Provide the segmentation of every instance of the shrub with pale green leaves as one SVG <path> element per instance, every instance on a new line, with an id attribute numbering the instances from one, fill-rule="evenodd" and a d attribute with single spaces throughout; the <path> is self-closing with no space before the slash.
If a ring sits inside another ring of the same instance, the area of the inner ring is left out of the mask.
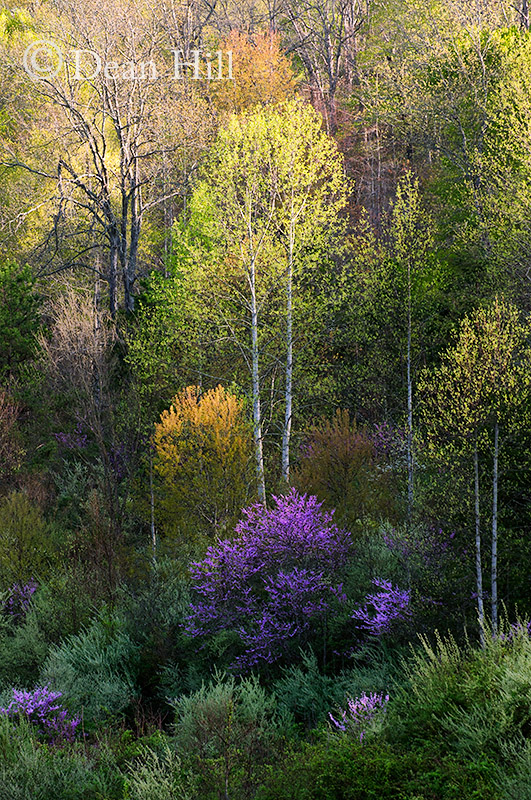
<path id="1" fill-rule="evenodd" d="M 61 691 L 72 710 L 82 715 L 85 722 L 91 724 L 110 720 L 123 715 L 137 696 L 135 681 L 136 664 L 138 659 L 138 648 L 123 630 L 120 621 L 107 617 L 105 610 L 89 626 L 76 635 L 68 637 L 49 654 L 42 671 L 41 681 L 53 688 Z"/>
<path id="2" fill-rule="evenodd" d="M 149 747 L 143 747 L 137 760 L 126 771 L 126 797 L 130 800 L 194 800 L 197 796 L 195 792 L 195 781 L 183 771 L 181 761 L 175 750 L 166 742 L 161 751 L 157 752 Z"/>
<path id="3" fill-rule="evenodd" d="M 445 750 L 467 758 L 485 757 L 501 762 L 505 760 L 504 748 L 511 746 L 521 749 L 531 734 L 531 640 L 525 624 L 509 627 L 506 623 L 500 637 L 494 638 L 487 631 L 485 650 L 466 644 L 459 646 L 452 637 L 444 639 L 437 635 L 434 645 L 422 637 L 422 648 L 414 657 L 408 669 L 408 682 L 389 706 L 390 724 L 399 737 L 405 737 L 411 742 L 432 741 Z"/>
<path id="4" fill-rule="evenodd" d="M 225 789 L 239 798 L 253 797 L 262 766 L 274 757 L 275 746 L 280 739 L 282 726 L 276 714 L 276 702 L 272 696 L 268 696 L 255 677 L 237 680 L 232 676 L 222 676 L 217 673 L 213 681 L 192 694 L 176 699 L 172 704 L 175 710 L 175 736 L 179 751 L 201 779 L 202 797 L 224 796 Z"/>

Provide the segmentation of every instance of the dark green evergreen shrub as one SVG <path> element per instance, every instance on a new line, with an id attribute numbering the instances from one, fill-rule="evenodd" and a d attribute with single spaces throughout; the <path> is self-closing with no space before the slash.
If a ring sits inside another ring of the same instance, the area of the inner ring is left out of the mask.
<path id="1" fill-rule="evenodd" d="M 44 665 L 41 676 L 41 682 L 62 692 L 71 711 L 82 716 L 85 724 L 92 725 L 123 716 L 137 696 L 136 679 L 138 656 L 138 648 L 123 629 L 123 623 L 104 609 L 91 623 L 78 634 L 70 636 L 51 651 Z"/>
<path id="2" fill-rule="evenodd" d="M 268 696 L 255 677 L 236 680 L 233 676 L 216 675 L 210 684 L 189 695 L 178 698 L 174 703 L 175 713 L 175 737 L 178 750 L 199 777 L 199 798 L 237 797 L 243 800 L 253 797 L 265 764 L 274 759 L 284 726 L 276 713 L 276 704 L 273 697 Z"/>

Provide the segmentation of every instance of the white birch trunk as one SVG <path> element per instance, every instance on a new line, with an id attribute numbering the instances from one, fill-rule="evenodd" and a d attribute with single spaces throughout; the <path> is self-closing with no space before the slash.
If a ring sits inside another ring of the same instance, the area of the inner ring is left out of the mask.
<path id="1" fill-rule="evenodd" d="M 256 266 L 253 258 L 250 268 L 251 308 L 251 327 L 252 375 L 253 421 L 253 432 L 255 455 L 258 499 L 261 503 L 265 503 L 266 495 L 263 457 L 262 426 L 260 396 L 258 325 L 258 310 L 256 292 Z"/>
<path id="2" fill-rule="evenodd" d="M 292 317 L 293 285 L 293 258 L 294 246 L 293 213 L 290 223 L 287 286 L 286 315 L 286 344 L 287 348 L 285 398 L 285 415 L 282 444 L 282 478 L 285 483 L 289 484 L 290 470 L 290 440 L 292 417 L 292 387 L 293 365 L 293 321 Z"/>
<path id="3" fill-rule="evenodd" d="M 156 566 L 156 558 L 157 542 L 155 522 L 154 499 L 153 474 L 153 456 L 150 454 L 149 470 L 150 492 L 150 518 L 151 536 L 152 558 L 153 566 Z"/>
<path id="4" fill-rule="evenodd" d="M 476 583 L 478 614 L 478 618 L 480 627 L 480 642 L 483 649 L 485 646 L 484 617 L 483 590 L 481 552 L 480 507 L 479 463 L 478 458 L 477 441 L 474 450 L 474 476 L 475 498 L 475 545 L 476 567 Z"/>
<path id="5" fill-rule="evenodd" d="M 412 390 L 411 359 L 412 341 L 412 320 L 411 297 L 411 265 L 408 259 L 408 320 L 407 343 L 407 469 L 408 475 L 407 498 L 407 513 L 408 525 L 411 525 L 413 511 L 414 493 L 413 452 L 413 413 Z"/>
<path id="6" fill-rule="evenodd" d="M 498 470 L 499 448 L 499 425 L 497 419 L 494 428 L 494 446 L 493 469 L 493 484 L 492 527 L 491 570 L 492 623 L 493 636 L 496 636 L 498 631 L 498 603 L 497 580 L 497 550 L 498 528 Z"/>

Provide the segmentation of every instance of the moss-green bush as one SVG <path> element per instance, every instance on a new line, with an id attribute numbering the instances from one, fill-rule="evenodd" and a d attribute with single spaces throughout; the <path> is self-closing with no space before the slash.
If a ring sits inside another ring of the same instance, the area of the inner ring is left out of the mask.
<path id="1" fill-rule="evenodd" d="M 83 716 L 84 722 L 90 726 L 102 722 L 107 722 L 124 714 L 137 695 L 136 679 L 138 648 L 123 629 L 123 624 L 103 610 L 89 626 L 76 635 L 70 636 L 50 652 L 42 670 L 41 681 L 49 686 L 62 692 L 72 711 Z"/>
<path id="2" fill-rule="evenodd" d="M 282 725 L 276 714 L 275 698 L 268 696 L 255 677 L 237 680 L 232 676 L 216 675 L 215 679 L 199 690 L 175 700 L 175 738 L 180 752 L 199 778 L 199 798 L 229 797 L 253 798 L 265 763 L 273 758 L 281 739 Z"/>
<path id="3" fill-rule="evenodd" d="M 82 623 L 88 622 L 91 608 L 86 596 L 68 580 L 68 576 L 58 573 L 47 583 L 39 585 L 32 597 L 25 614 L 14 616 L 8 613 L 0 614 L 0 689 L 13 686 L 26 687 L 32 686 L 37 680 L 51 648 L 58 645 L 62 638 L 77 632 Z M 7 598 L 10 592 L 5 592 Z"/>
<path id="4" fill-rule="evenodd" d="M 32 579 L 40 579 L 48 576 L 57 554 L 57 549 L 53 530 L 45 521 L 39 508 L 33 504 L 24 492 L 13 492 L 0 499 L 0 588 L 7 588 L 14 583 L 24 584 Z"/>
<path id="5" fill-rule="evenodd" d="M 20 625 L 13 625 L 11 620 L 0 619 L 0 689 L 4 689 L 14 686 L 22 686 L 26 687 L 34 684 L 38 677 L 41 668 L 47 656 L 50 646 L 35 614 L 28 614 L 27 618 Z"/>
<path id="6" fill-rule="evenodd" d="M 0 800 L 121 800 L 123 793 L 123 778 L 113 765 L 111 754 L 105 751 L 94 753 L 90 760 L 81 747 L 68 747 L 64 749 L 48 747 L 37 741 L 29 725 L 22 722 L 16 725 L 0 715 Z"/>

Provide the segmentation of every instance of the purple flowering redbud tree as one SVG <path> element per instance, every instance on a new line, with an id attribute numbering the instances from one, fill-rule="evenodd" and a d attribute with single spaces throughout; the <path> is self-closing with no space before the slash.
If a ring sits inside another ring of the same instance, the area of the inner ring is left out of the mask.
<path id="1" fill-rule="evenodd" d="M 192 585 L 195 596 L 187 623 L 187 633 L 194 637 L 204 637 L 229 630 L 236 633 L 242 649 L 232 665 L 237 671 L 245 671 L 260 663 L 271 664 L 298 650 L 321 624 L 331 608 L 346 601 L 341 581 L 351 546 L 351 535 L 332 524 L 332 513 L 324 511 L 316 497 L 301 495 L 292 489 L 287 495 L 273 498 L 273 506 L 268 509 L 259 503 L 245 509 L 234 539 L 221 541 L 208 549 L 204 559 L 191 565 Z"/>
<path id="2" fill-rule="evenodd" d="M 373 636 L 379 636 L 389 631 L 394 620 L 404 620 L 411 616 L 411 591 L 393 586 L 389 580 L 373 579 L 372 583 L 381 591 L 368 595 L 365 599 L 365 604 L 353 612 L 352 618 L 358 621 L 358 628 Z"/>
<path id="3" fill-rule="evenodd" d="M 73 741 L 78 727 L 81 721 L 79 717 L 70 718 L 68 711 L 57 702 L 62 696 L 61 692 L 51 690 L 46 687 L 38 687 L 31 691 L 13 689 L 13 698 L 7 707 L 0 709 L 0 714 L 14 720 L 25 718 L 35 727 L 39 736 L 52 744 L 59 745 Z"/>
<path id="4" fill-rule="evenodd" d="M 12 585 L 8 591 L 7 597 L 4 602 L 1 608 L 3 614 L 18 622 L 23 622 L 30 607 L 31 599 L 37 588 L 37 583 L 33 580 L 24 584 L 16 583 Z"/>

